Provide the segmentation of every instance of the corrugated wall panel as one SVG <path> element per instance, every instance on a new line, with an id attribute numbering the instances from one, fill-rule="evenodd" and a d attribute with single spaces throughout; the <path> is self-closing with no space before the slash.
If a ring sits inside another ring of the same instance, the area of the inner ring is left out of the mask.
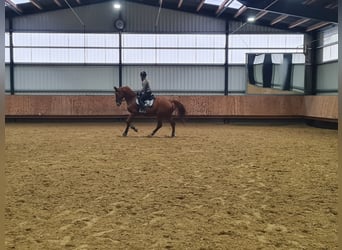
<path id="1" fill-rule="evenodd" d="M 153 7 L 140 4 L 126 3 L 127 7 L 124 11 L 123 18 L 127 21 L 127 26 L 126 31 L 129 32 L 176 32 L 209 32 L 218 33 L 216 32 L 225 33 L 225 22 L 224 20 L 207 17 L 204 16 L 177 11 L 165 9 L 161 9 L 161 10 L 158 22 L 156 27 L 156 21 L 159 7 Z M 141 14 L 143 13 L 150 13 L 147 15 Z"/>
<path id="2" fill-rule="evenodd" d="M 55 90 L 64 91 L 112 91 L 115 82 L 118 82 L 118 68 L 110 66 L 35 66 L 16 66 L 14 74 L 15 80 L 15 90 L 20 91 L 57 91 Z"/>
<path id="3" fill-rule="evenodd" d="M 128 3 L 126 1 L 127 8 L 124 8 L 122 17 L 125 21 L 126 23 L 126 27 L 125 32 L 140 32 L 149 33 L 147 32 L 153 33 L 155 30 L 155 22 L 158 10 L 158 8 L 153 7 L 140 4 Z"/>
<path id="4" fill-rule="evenodd" d="M 147 71 L 148 77 L 147 77 L 151 84 L 151 88 L 155 91 L 178 92 L 189 91 L 187 92 L 206 91 L 220 92 L 224 93 L 224 67 L 222 66 L 171 66 L 125 66 L 123 69 L 123 85 L 127 85 L 136 90 L 141 90 L 141 82 L 138 74 L 143 70 Z"/>
<path id="5" fill-rule="evenodd" d="M 53 11 L 32 15 L 21 16 L 13 19 L 14 31 L 26 30 L 43 31 L 54 31 L 77 32 L 84 32 L 83 26 L 70 9 L 62 9 L 64 10 Z M 112 2 L 105 2 L 107 3 L 96 4 L 73 8 L 85 25 L 84 27 L 86 32 L 115 32 L 113 21 L 117 18 L 112 6 Z"/>
<path id="6" fill-rule="evenodd" d="M 294 64 L 292 67 L 292 76 L 291 80 L 293 89 L 297 91 L 299 90 L 304 91 L 304 87 L 305 71 L 305 67 L 304 65 L 300 65 Z"/>
<path id="7" fill-rule="evenodd" d="M 225 32 L 225 20 L 218 19 L 166 9 L 162 9 L 160 15 L 158 24 L 156 27 L 156 19 L 158 11 L 158 7 L 149 6 L 135 3 L 125 2 L 121 17 L 125 20 L 126 26 L 125 32 L 209 32 L 215 33 L 220 32 Z M 16 17 L 13 21 L 15 31 L 25 30 L 46 31 L 84 32 L 83 26 L 68 8 L 63 10 L 53 11 L 39 14 Z M 85 32 L 117 32 L 114 27 L 113 22 L 119 16 L 113 9 L 112 2 L 106 2 L 104 3 L 96 4 L 74 8 L 75 11 L 84 23 Z M 101 18 L 94 18 L 96 16 Z"/>
<path id="8" fill-rule="evenodd" d="M 244 66 L 229 66 L 228 69 L 228 91 L 231 92 L 245 92 L 246 90 L 247 81 L 246 76 L 247 78 L 246 67 Z"/>
<path id="9" fill-rule="evenodd" d="M 5 31 L 7 32 L 9 29 L 9 21 L 6 17 L 5 22 Z"/>
<path id="10" fill-rule="evenodd" d="M 126 23 L 126 32 L 198 32 L 225 33 L 225 20 L 194 14 L 171 10 L 162 8 L 157 26 L 156 25 L 156 20 L 158 12 L 158 7 L 144 5 L 135 3 L 125 2 L 122 12 L 122 17 Z M 20 16 L 13 19 L 14 30 L 56 31 L 83 32 L 84 28 L 69 8 L 61 10 L 32 15 Z M 104 3 L 94 4 L 87 6 L 73 8 L 84 23 L 86 32 L 92 31 L 95 32 L 116 32 L 112 22 L 119 16 L 113 9 L 112 2 L 106 2 Z M 237 30 L 237 33 L 292 33 L 270 27 L 244 23 L 244 22 L 231 21 L 229 25 L 230 34 Z M 94 18 L 94 14 L 100 18 Z"/>
<path id="11" fill-rule="evenodd" d="M 56 90 L 68 91 L 75 90 L 111 90 L 113 85 L 118 86 L 118 68 L 109 66 L 92 67 L 88 66 L 52 66 L 33 65 L 29 66 L 15 66 L 15 85 L 17 90 L 45 90 L 49 91 Z M 139 76 L 140 70 L 146 70 L 153 89 L 157 91 L 169 93 L 198 93 L 205 92 L 215 94 L 224 92 L 224 66 L 159 66 L 152 65 L 148 66 L 123 66 L 123 84 L 128 85 L 137 90 L 141 88 Z M 159 7 L 149 6 L 130 2 L 126 2 L 122 11 L 122 16 L 126 23 L 125 32 L 134 32 L 149 33 L 153 32 L 168 33 L 199 33 L 203 32 L 218 33 L 225 33 L 225 20 L 171 10 L 162 8 L 157 28 L 155 24 Z M 119 16 L 113 10 L 111 1 L 87 6 L 78 7 L 74 9 L 85 24 L 85 31 L 71 10 L 67 9 L 26 16 L 21 16 L 13 18 L 14 31 L 31 31 L 86 32 L 116 32 L 112 22 Z M 228 84 L 230 92 L 246 91 L 246 75 L 244 66 L 229 66 L 229 74 Z M 283 33 L 285 31 L 251 24 L 247 24 L 236 33 Z M 230 33 L 239 28 L 244 23 L 234 21 L 230 22 Z"/>
<path id="12" fill-rule="evenodd" d="M 334 62 L 332 63 L 328 63 L 320 65 L 319 66 L 318 64 L 316 76 L 317 74 L 317 88 L 318 92 L 329 92 L 333 93 L 338 91 L 338 62 Z"/>
<path id="13" fill-rule="evenodd" d="M 257 25 L 250 23 L 240 22 L 234 21 L 230 21 L 229 24 L 229 31 L 230 33 L 239 34 L 259 34 L 268 33 L 277 34 L 275 33 L 284 34 L 286 33 L 293 34 L 293 32 L 284 30 L 282 30 L 266 26 Z"/>

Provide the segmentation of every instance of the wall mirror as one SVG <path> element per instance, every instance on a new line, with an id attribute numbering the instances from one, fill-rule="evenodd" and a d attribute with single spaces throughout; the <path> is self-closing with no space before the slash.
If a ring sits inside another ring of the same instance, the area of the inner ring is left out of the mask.
<path id="1" fill-rule="evenodd" d="M 262 53 L 258 54 L 254 53 L 250 53 L 246 55 L 247 57 L 247 84 L 246 89 L 247 94 L 286 94 L 293 95 L 304 94 L 305 63 L 305 55 L 302 53 Z"/>

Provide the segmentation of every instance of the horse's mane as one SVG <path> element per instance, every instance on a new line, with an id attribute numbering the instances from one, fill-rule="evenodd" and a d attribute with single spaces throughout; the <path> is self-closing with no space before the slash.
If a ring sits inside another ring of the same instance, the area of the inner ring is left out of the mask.
<path id="1" fill-rule="evenodd" d="M 127 86 L 123 86 L 122 88 L 121 86 L 121 90 L 125 92 L 127 94 L 131 96 L 135 96 L 136 94 L 131 88 Z"/>

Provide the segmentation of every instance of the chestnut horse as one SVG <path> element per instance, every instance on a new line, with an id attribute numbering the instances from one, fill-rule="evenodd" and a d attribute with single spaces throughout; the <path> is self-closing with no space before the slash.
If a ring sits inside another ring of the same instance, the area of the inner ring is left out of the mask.
<path id="1" fill-rule="evenodd" d="M 171 138 L 175 136 L 175 122 L 171 114 L 176 110 L 178 111 L 178 115 L 183 118 L 186 112 L 184 105 L 178 101 L 174 100 L 170 100 L 164 97 L 155 97 L 152 107 L 146 108 L 146 113 L 139 113 L 139 108 L 136 102 L 137 94 L 128 87 L 124 86 L 125 87 L 114 87 L 117 107 L 121 105 L 123 99 L 125 99 L 127 104 L 127 109 L 130 114 L 129 115 L 126 121 L 127 125 L 123 133 L 123 136 L 127 136 L 129 128 L 132 128 L 135 132 L 139 131 L 131 124 L 132 119 L 137 115 L 156 116 L 157 120 L 157 126 L 152 132 L 149 136 L 153 136 L 162 126 L 162 120 L 169 120 L 172 128 Z"/>

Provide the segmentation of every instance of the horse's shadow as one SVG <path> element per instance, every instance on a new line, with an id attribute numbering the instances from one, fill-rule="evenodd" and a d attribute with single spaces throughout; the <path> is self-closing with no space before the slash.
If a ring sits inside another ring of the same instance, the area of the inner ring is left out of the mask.
<path id="1" fill-rule="evenodd" d="M 128 138 L 141 139 L 148 139 L 146 138 L 150 139 L 154 138 L 155 139 L 164 139 L 173 138 L 177 138 L 176 136 L 172 136 L 168 135 L 160 136 L 144 135 L 132 135 L 128 137 L 129 136 L 118 135 L 115 137 L 120 138 L 126 138 L 130 139 Z"/>

